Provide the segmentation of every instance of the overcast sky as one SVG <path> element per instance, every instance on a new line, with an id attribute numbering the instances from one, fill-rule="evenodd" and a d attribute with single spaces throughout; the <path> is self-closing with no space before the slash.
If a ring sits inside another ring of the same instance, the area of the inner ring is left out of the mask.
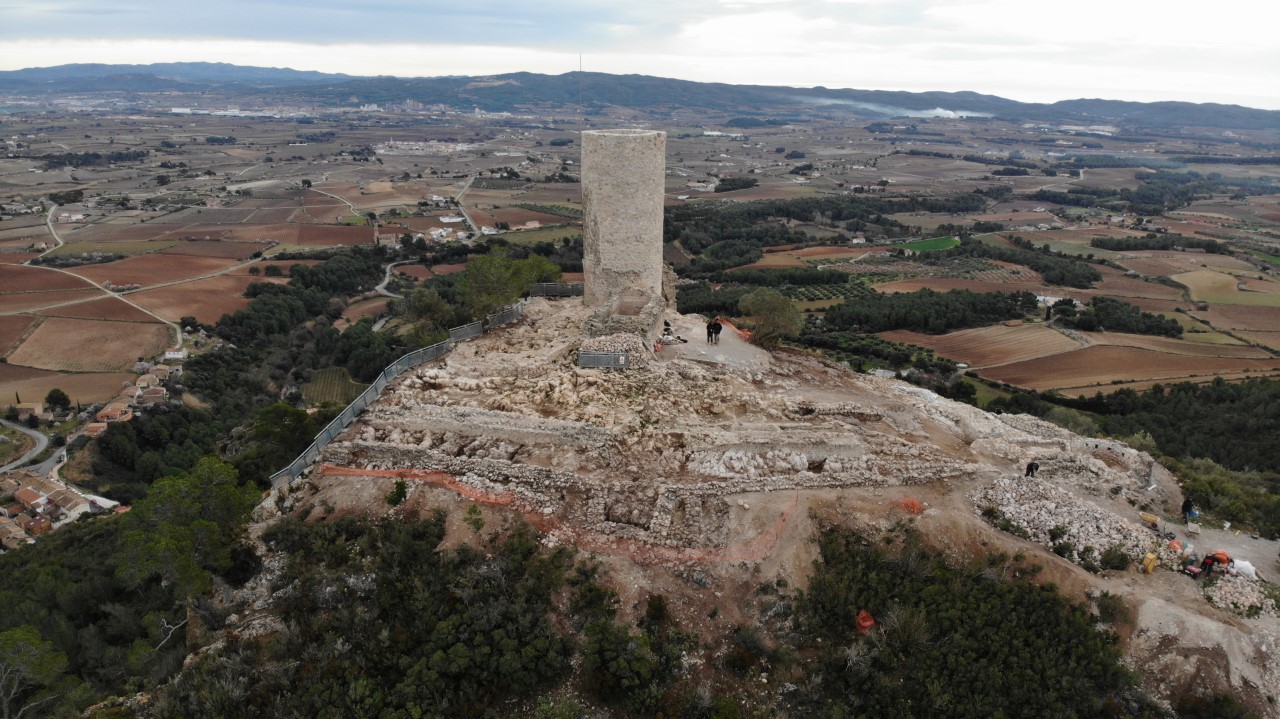
<path id="1" fill-rule="evenodd" d="M 200 0 L 0 0 L 0 70 L 81 62 L 128 63 L 214 61 L 364 75 L 478 75 L 522 71 L 556 74 L 577 69 L 580 52 L 586 70 L 735 83 L 911 90 L 970 90 L 1027 101 L 1091 98 L 1224 102 L 1280 110 L 1280 11 L 1271 1 L 1093 0 L 640 0 Z"/>

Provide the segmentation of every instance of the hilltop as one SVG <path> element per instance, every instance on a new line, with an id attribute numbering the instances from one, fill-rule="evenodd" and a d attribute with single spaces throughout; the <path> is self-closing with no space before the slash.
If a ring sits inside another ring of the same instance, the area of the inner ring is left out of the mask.
<path id="1" fill-rule="evenodd" d="M 1174 514 L 1181 499 L 1174 479 L 1147 455 L 1117 442 L 1085 438 L 1026 415 L 993 415 L 897 381 L 865 376 L 800 352 L 767 354 L 728 332 L 721 346 L 708 347 L 697 340 L 698 317 L 672 315 L 676 331 L 696 341 L 659 352 L 632 351 L 641 368 L 625 372 L 577 369 L 571 362 L 587 314 L 576 300 L 532 300 L 521 323 L 462 344 L 440 362 L 407 374 L 326 451 L 308 475 L 269 495 L 256 512 L 255 538 L 271 534 L 283 515 L 326 524 L 349 518 L 407 521 L 444 509 L 447 547 L 476 542 L 469 524 L 493 527 L 534 526 L 547 547 L 570 547 L 597 559 L 606 570 L 601 576 L 628 617 L 654 593 L 664 594 L 677 623 L 711 641 L 721 627 L 758 623 L 753 595 L 760 584 L 805 590 L 816 555 L 815 533 L 836 525 L 886 540 L 906 526 L 953 563 L 1008 561 L 1043 566 L 1035 579 L 1083 602 L 1115 594 L 1132 608 L 1131 622 L 1119 624 L 1127 663 L 1141 673 L 1145 689 L 1164 698 L 1179 695 L 1190 684 L 1229 694 L 1268 716 L 1277 716 L 1266 698 L 1280 692 L 1280 668 L 1272 656 L 1280 631 L 1273 607 L 1250 619 L 1210 603 L 1192 580 L 1165 569 L 1150 575 L 1091 567 L 1105 549 L 1136 559 L 1155 548 L 1168 570 L 1177 563 L 1162 538 L 1138 523 L 1138 511 Z M 223 633 L 229 638 L 261 637 L 285 629 L 277 616 L 290 592 L 271 589 L 287 560 L 273 541 L 263 560 L 269 570 L 221 600 L 234 617 Z M 1206 530 L 1196 546 L 1226 549 L 1277 577 L 1277 543 Z M 1022 478 L 1022 466 L 1032 458 L 1042 466 L 1038 478 Z M 403 482 L 403 502 L 388 504 L 398 482 Z M 1237 590 L 1242 580 L 1222 581 L 1218 591 Z"/>

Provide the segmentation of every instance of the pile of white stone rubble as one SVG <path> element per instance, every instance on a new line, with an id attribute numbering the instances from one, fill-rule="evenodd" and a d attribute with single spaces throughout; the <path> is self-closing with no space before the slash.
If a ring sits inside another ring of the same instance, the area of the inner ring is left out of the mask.
<path id="1" fill-rule="evenodd" d="M 634 333 L 617 333 L 585 339 L 579 348 L 584 351 L 619 353 L 624 353 L 628 355 L 628 364 L 632 367 L 642 366 L 648 363 L 650 356 L 650 352 L 643 339 Z"/>
<path id="2" fill-rule="evenodd" d="M 1277 610 L 1275 602 L 1266 595 L 1263 584 L 1243 577 L 1227 575 L 1220 578 L 1207 586 L 1204 591 L 1206 598 L 1214 605 L 1237 613 L 1244 616 L 1276 616 Z"/>
<path id="3" fill-rule="evenodd" d="M 1025 531 L 1031 540 L 1052 549 L 1061 542 L 1069 542 L 1075 549 L 1065 557 L 1079 564 L 1085 557 L 1081 555 L 1086 547 L 1093 547 L 1092 559 L 1096 562 L 1104 550 L 1119 545 L 1131 560 L 1138 561 L 1149 551 L 1156 551 L 1163 559 L 1171 561 L 1173 553 L 1154 532 L 1040 479 L 1025 477 L 1021 478 L 1000 478 L 970 494 L 975 508 L 981 514 L 986 508 L 993 508 L 1015 526 Z"/>

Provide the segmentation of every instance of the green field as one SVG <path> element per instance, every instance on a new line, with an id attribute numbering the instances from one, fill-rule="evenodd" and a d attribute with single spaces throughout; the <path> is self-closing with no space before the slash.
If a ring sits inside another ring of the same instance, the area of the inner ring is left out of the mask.
<path id="1" fill-rule="evenodd" d="M 1248 250 L 1249 254 L 1262 260 L 1275 264 L 1280 265 L 1280 256 L 1270 254 L 1255 250 Z"/>
<path id="2" fill-rule="evenodd" d="M 941 237 L 914 241 L 897 246 L 904 249 L 922 253 L 952 248 L 959 244 L 959 240 L 954 237 Z"/>
<path id="3" fill-rule="evenodd" d="M 534 244 L 545 241 L 558 241 L 564 237 L 576 237 L 581 236 L 582 232 L 578 226 L 550 226 L 532 230 L 509 232 L 504 233 L 499 237 L 513 244 Z"/>
<path id="4" fill-rule="evenodd" d="M 309 405 L 318 405 L 328 402 L 332 402 L 344 405 L 348 404 L 353 400 L 364 390 L 366 386 L 352 381 L 345 368 L 327 368 L 315 372 L 312 377 L 312 381 L 303 384 L 301 390 L 304 398 Z"/>
<path id="5" fill-rule="evenodd" d="M 350 226 L 367 226 L 368 218 L 362 215 L 349 215 L 342 217 L 340 224 Z"/>

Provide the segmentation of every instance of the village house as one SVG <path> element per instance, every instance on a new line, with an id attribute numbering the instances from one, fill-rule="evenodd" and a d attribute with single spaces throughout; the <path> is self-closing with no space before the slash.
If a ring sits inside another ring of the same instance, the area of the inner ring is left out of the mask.
<path id="1" fill-rule="evenodd" d="M 140 389 L 144 389 L 157 386 L 160 382 L 159 378 L 154 373 L 147 373 L 139 376 L 135 382 L 136 387 Z"/>
<path id="2" fill-rule="evenodd" d="M 25 486 L 14 493 L 14 497 L 25 509 L 29 513 L 38 511 L 46 505 L 48 501 L 47 497 L 41 492 L 31 487 Z"/>
<path id="3" fill-rule="evenodd" d="M 143 391 L 136 400 L 136 404 L 143 406 L 149 406 L 164 403 L 168 398 L 168 391 L 163 387 L 152 387 Z"/>
<path id="4" fill-rule="evenodd" d="M 7 551 L 12 551 L 22 545 L 32 541 L 27 535 L 24 529 L 12 519 L 7 518 L 0 518 L 0 547 Z"/>
<path id="5" fill-rule="evenodd" d="M 29 533 L 34 536 L 38 536 L 48 532 L 53 528 L 53 523 L 47 516 L 39 515 L 32 518 L 26 522 L 23 528 Z"/>
<path id="6" fill-rule="evenodd" d="M 118 401 L 113 401 L 97 412 L 94 418 L 100 422 L 119 422 L 132 420 L 133 412 L 126 403 L 122 403 Z"/>
<path id="7" fill-rule="evenodd" d="M 157 365 L 152 368 L 150 374 L 154 375 L 161 383 L 169 381 L 172 370 L 170 366 L 166 365 Z"/>
<path id="8" fill-rule="evenodd" d="M 91 438 L 95 438 L 104 432 L 108 425 L 104 422 L 90 422 L 85 425 L 84 432 L 85 435 Z"/>

